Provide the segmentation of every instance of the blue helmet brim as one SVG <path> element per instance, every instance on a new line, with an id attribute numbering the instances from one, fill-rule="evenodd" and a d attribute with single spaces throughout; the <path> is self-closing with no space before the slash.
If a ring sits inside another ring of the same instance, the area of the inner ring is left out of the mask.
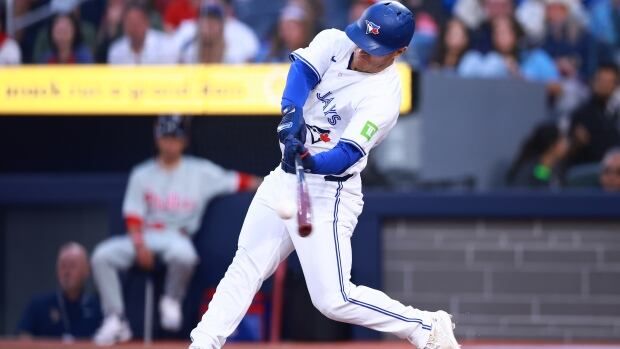
<path id="1" fill-rule="evenodd" d="M 387 47 L 380 44 L 373 40 L 371 36 L 366 34 L 365 29 L 361 28 L 358 21 L 352 23 L 346 27 L 345 32 L 348 37 L 352 41 L 360 48 L 371 55 L 376 56 L 383 56 L 391 53 L 397 50 L 398 48 L 394 49 Z"/>

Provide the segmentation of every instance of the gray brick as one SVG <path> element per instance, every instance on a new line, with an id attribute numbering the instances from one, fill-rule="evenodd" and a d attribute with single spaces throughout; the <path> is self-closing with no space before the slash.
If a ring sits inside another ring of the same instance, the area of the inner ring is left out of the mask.
<path id="1" fill-rule="evenodd" d="M 590 292 L 593 294 L 601 294 L 616 295 L 620 294 L 620 272 L 591 272 L 590 277 Z"/>
<path id="2" fill-rule="evenodd" d="M 413 292 L 420 292 L 453 294 L 466 293 L 482 293 L 483 289 L 483 272 L 465 271 L 413 271 Z"/>
<path id="3" fill-rule="evenodd" d="M 560 302 L 544 303 L 540 304 L 540 315 L 556 315 L 579 316 L 606 316 L 617 317 L 620 313 L 620 303 L 582 302 L 577 301 L 573 302 Z"/>
<path id="4" fill-rule="evenodd" d="M 476 224 L 473 220 L 451 221 L 425 221 L 407 220 L 408 227 L 413 234 L 428 234 L 433 235 L 439 233 L 459 235 L 475 235 L 476 229 Z"/>
<path id="5" fill-rule="evenodd" d="M 525 272 L 517 271 L 515 272 L 494 272 L 492 276 L 492 289 L 494 293 L 521 294 L 581 294 L 581 277 L 579 272 Z"/>
<path id="6" fill-rule="evenodd" d="M 606 250 L 604 253 L 604 263 L 620 263 L 620 250 Z"/>
<path id="7" fill-rule="evenodd" d="M 504 234 L 509 234 L 532 236 L 534 235 L 534 222 L 527 220 L 503 220 L 499 221 L 485 221 L 484 226 L 485 235 Z"/>
<path id="8" fill-rule="evenodd" d="M 459 305 L 459 312 L 464 317 L 471 314 L 490 315 L 527 315 L 531 314 L 532 307 L 530 303 L 526 302 L 508 302 L 486 301 L 461 301 Z"/>
<path id="9" fill-rule="evenodd" d="M 400 292 L 404 291 L 405 286 L 404 282 L 404 273 L 400 271 L 383 271 L 383 284 L 386 290 L 390 290 L 396 292 Z"/>
<path id="10" fill-rule="evenodd" d="M 446 263 L 446 262 L 461 263 L 465 261 L 465 250 L 449 249 L 439 249 L 427 250 L 400 250 L 392 249 L 385 252 L 390 255 L 386 257 L 390 259 L 412 261 L 415 263 L 416 261 L 425 262 L 436 262 L 440 261 Z"/>
<path id="11" fill-rule="evenodd" d="M 543 250 L 523 250 L 523 262 L 526 263 L 562 263 L 560 264 L 573 263 L 583 264 L 590 263 L 596 263 L 596 251 L 587 251 L 575 250 L 571 251 Z"/>
<path id="12" fill-rule="evenodd" d="M 515 263 L 515 252 L 512 250 L 486 249 L 485 250 L 479 249 L 474 250 L 473 261 L 476 263 L 502 264 L 509 264 L 511 265 Z"/>

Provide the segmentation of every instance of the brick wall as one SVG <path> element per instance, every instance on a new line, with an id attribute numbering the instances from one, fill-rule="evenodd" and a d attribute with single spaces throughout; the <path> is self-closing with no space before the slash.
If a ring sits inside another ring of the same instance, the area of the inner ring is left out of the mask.
<path id="1" fill-rule="evenodd" d="M 457 322 L 457 333 L 461 338 L 476 339 L 510 338 L 515 339 L 620 340 L 620 222 L 550 221 L 496 221 L 474 220 L 440 221 L 391 220 L 383 226 L 383 287 L 391 296 L 415 307 L 429 310 L 444 309 L 454 314 Z"/>

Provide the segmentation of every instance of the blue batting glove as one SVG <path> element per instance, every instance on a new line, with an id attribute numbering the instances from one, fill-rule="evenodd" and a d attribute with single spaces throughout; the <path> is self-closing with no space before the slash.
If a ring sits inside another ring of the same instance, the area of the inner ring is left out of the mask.
<path id="1" fill-rule="evenodd" d="M 307 133 L 305 122 L 303 116 L 303 109 L 291 105 L 287 105 L 282 108 L 282 118 L 277 128 L 278 137 L 280 142 L 284 144 L 287 137 L 292 136 L 300 140 L 303 145 L 306 139 L 306 131 Z"/>
<path id="2" fill-rule="evenodd" d="M 295 158 L 298 154 L 301 158 L 303 167 L 307 172 L 311 172 L 314 167 L 314 160 L 313 158 L 303 144 L 297 139 L 291 136 L 285 139 L 284 144 L 285 145 L 283 158 L 281 167 L 285 172 L 294 174 L 296 173 Z"/>

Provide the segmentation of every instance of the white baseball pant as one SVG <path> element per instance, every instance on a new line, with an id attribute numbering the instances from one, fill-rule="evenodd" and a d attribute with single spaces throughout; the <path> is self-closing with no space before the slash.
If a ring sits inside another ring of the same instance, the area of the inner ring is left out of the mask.
<path id="1" fill-rule="evenodd" d="M 313 233 L 304 239 L 298 235 L 296 217 L 286 220 L 279 217 L 275 210 L 284 195 L 294 196 L 295 176 L 284 172 L 278 167 L 264 180 L 248 210 L 240 235 L 236 255 L 220 283 L 206 313 L 191 334 L 192 341 L 201 348 L 218 349 L 223 346 L 227 338 L 236 328 L 244 316 L 261 284 L 274 272 L 280 262 L 295 249 L 299 257 L 313 305 L 328 318 L 335 320 L 363 326 L 379 331 L 391 333 L 408 340 L 420 349 L 428 342 L 431 328 L 430 313 L 406 306 L 377 290 L 353 284 L 350 280 L 352 255 L 350 239 L 363 206 L 362 196 L 359 190 L 359 175 L 345 182 L 326 181 L 322 175 L 307 175 L 313 211 Z M 348 185 L 354 190 L 347 190 Z"/>

